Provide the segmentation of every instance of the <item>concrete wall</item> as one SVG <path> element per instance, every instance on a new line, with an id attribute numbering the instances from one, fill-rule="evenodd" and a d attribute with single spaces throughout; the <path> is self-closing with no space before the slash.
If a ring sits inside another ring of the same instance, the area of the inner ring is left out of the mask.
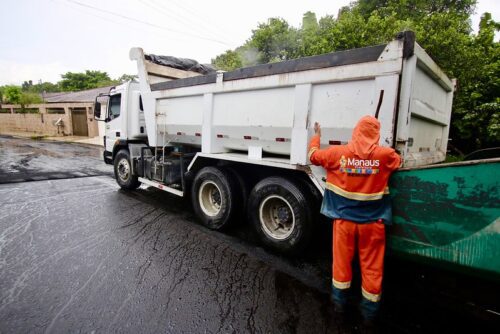
<path id="1" fill-rule="evenodd" d="M 71 113 L 72 108 L 86 108 L 88 132 L 88 137 L 94 137 L 99 135 L 98 122 L 93 119 L 93 103 L 53 103 L 49 104 L 38 104 L 26 106 L 27 109 L 35 108 L 39 108 L 39 113 L 15 113 L 16 109 L 20 109 L 20 105 L 1 105 L 2 111 L 10 110 L 10 113 L 0 113 L 0 132 L 32 132 L 38 135 L 47 135 L 51 136 L 64 135 L 73 135 L 73 127 Z M 47 112 L 47 109 L 52 109 L 54 108 L 60 108 L 64 109 L 64 114 L 52 114 Z M 62 120 L 62 125 L 58 126 L 54 124 L 60 119 Z"/>

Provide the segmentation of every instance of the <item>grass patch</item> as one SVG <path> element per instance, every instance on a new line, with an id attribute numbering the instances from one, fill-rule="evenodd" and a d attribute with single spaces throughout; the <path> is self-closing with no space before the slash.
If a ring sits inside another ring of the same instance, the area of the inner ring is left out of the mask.
<path id="1" fill-rule="evenodd" d="M 446 157 L 445 162 L 446 163 L 450 163 L 463 161 L 463 157 L 461 156 L 457 156 L 448 154 Z"/>

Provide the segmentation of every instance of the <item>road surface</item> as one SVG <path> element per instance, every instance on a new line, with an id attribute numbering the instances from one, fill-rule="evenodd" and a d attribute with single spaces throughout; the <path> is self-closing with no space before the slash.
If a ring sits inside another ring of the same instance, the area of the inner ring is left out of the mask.
<path id="1" fill-rule="evenodd" d="M 75 332 L 98 333 L 106 332 L 147 333 L 356 333 L 364 330 L 354 307 L 345 319 L 335 313 L 329 301 L 329 233 L 328 224 L 324 225 L 323 237 L 317 237 L 314 246 L 299 258 L 285 258 L 264 250 L 246 226 L 221 233 L 208 230 L 197 223 L 188 200 L 150 188 L 141 188 L 133 192 L 121 191 L 112 178 L 112 168 L 101 162 L 101 149 L 71 144 L 40 142 L 0 137 L 0 333 L 60 333 Z M 488 330 L 495 327 L 498 318 L 477 314 L 475 305 L 468 305 L 440 288 L 458 283 L 457 275 L 448 276 L 439 271 L 396 260 L 389 260 L 387 264 L 383 311 L 375 331 L 405 333 L 436 331 Z M 481 292 L 490 296 L 496 284 L 483 283 Z M 492 310 L 498 305 L 488 305 Z"/>

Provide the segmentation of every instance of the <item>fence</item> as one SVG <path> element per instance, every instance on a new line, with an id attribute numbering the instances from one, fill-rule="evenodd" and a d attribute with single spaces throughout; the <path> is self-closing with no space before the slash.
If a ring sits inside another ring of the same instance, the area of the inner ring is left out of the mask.
<path id="1" fill-rule="evenodd" d="M 50 136 L 67 135 L 74 135 L 74 127 L 81 128 L 82 124 L 73 124 L 73 115 L 72 110 L 79 111 L 83 109 L 86 111 L 86 118 L 83 118 L 84 126 L 88 128 L 87 132 L 89 137 L 99 136 L 97 123 L 93 118 L 93 107 L 92 103 L 53 103 L 49 104 L 38 104 L 22 107 L 19 105 L 0 105 L 0 132 L 31 132 L 37 135 L 46 135 Z M 82 117 L 78 117 L 75 121 L 82 122 Z"/>

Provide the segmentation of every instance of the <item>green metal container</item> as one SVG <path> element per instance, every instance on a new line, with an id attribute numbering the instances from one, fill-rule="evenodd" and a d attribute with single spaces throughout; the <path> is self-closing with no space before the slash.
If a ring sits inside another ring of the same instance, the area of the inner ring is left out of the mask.
<path id="1" fill-rule="evenodd" d="M 389 233 L 388 241 L 389 251 L 398 255 L 406 256 L 429 263 L 436 263 L 467 271 L 469 273 L 496 279 L 500 278 L 500 204 L 499 195 L 500 159 L 489 159 L 438 165 L 412 169 L 403 169 L 395 173 L 391 179 L 390 186 L 393 203 L 394 224 L 388 229 Z"/>

